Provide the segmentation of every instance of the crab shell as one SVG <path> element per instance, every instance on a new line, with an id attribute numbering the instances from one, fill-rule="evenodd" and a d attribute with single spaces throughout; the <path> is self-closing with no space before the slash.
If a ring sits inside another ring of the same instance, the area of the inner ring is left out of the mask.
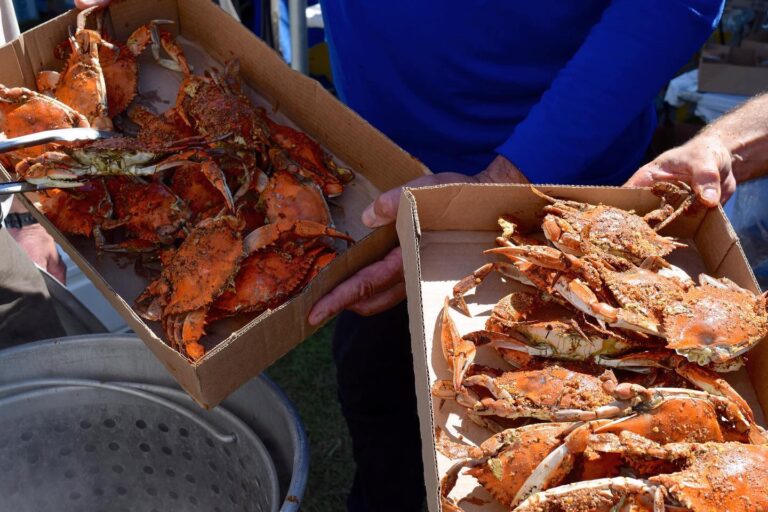
<path id="1" fill-rule="evenodd" d="M 307 220 L 330 226 L 333 225 L 329 209 L 321 191 L 315 183 L 296 174 L 283 170 L 276 170 L 265 184 L 259 185 L 267 219 L 271 222 L 277 222 L 281 220 Z M 266 178 L 262 173 L 259 177 Z"/>
<path id="2" fill-rule="evenodd" d="M 505 372 L 500 376 L 495 378 L 480 374 L 464 378 L 465 386 L 480 386 L 486 388 L 494 398 L 482 398 L 473 408 L 473 413 L 480 415 L 490 415 L 513 419 L 525 417 L 550 421 L 559 419 L 560 413 L 574 411 L 595 411 L 614 402 L 613 396 L 604 390 L 603 382 L 612 372 L 607 372 L 601 377 L 573 371 L 558 365 L 553 365 L 537 370 L 524 370 L 513 372 Z"/>
<path id="3" fill-rule="evenodd" d="M 572 423 L 541 423 L 503 431 L 484 441 L 479 448 L 469 447 L 448 442 L 444 433 L 437 438 L 438 448 L 445 456 L 454 458 L 458 455 L 463 455 L 465 459 L 455 464 L 446 474 L 441 482 L 441 494 L 444 510 L 461 510 L 455 502 L 448 496 L 453 488 L 459 471 L 466 467 L 470 468 L 466 473 L 472 476 L 500 503 L 508 507 L 512 504 L 515 495 L 533 471 L 552 450 L 561 444 L 565 435 L 577 426 Z"/>
<path id="4" fill-rule="evenodd" d="M 632 212 L 606 205 L 595 205 L 554 199 L 533 188 L 534 192 L 551 203 L 543 208 L 547 215 L 543 221 L 542 228 L 548 240 L 561 250 L 578 256 L 591 253 L 604 253 L 623 258 L 638 264 L 649 257 L 662 257 L 684 245 L 669 238 L 661 236 L 648 223 L 645 218 L 639 216 Z M 660 210 L 652 211 L 647 218 L 659 219 L 679 215 L 681 211 L 690 206 L 690 201 L 683 201 L 680 206 L 681 210 L 668 210 L 665 200 Z M 676 187 L 663 191 L 665 197 L 682 195 L 680 189 Z M 666 215 L 660 215 L 661 210 Z"/>
<path id="5" fill-rule="evenodd" d="M 53 91 L 56 98 L 86 116 L 93 127 L 100 129 L 110 130 L 114 127 L 108 114 L 107 99 L 107 91 L 103 73 L 99 58 L 99 48 L 105 43 L 97 31 L 78 28 L 76 34 L 70 37 L 71 51 L 64 69 L 59 75 Z"/>
<path id="6" fill-rule="evenodd" d="M 701 285 L 688 290 L 679 302 L 669 305 L 665 311 L 664 329 L 669 348 L 684 356 L 691 361 L 703 365 L 713 362 L 721 363 L 739 356 L 757 344 L 768 335 L 768 314 L 765 294 L 758 296 L 726 279 L 717 280 L 703 276 Z"/>
<path id="7" fill-rule="evenodd" d="M 335 252 L 323 246 L 319 246 L 296 254 L 286 254 L 270 249 L 253 253 L 244 260 L 234 281 L 233 289 L 225 291 L 212 305 L 210 319 L 246 312 L 261 312 L 269 308 L 277 307 L 303 288 L 317 273 L 335 258 Z"/>
<path id="8" fill-rule="evenodd" d="M 200 222 L 190 233 L 177 250 L 167 256 L 161 276 L 149 285 L 136 300 L 141 316 L 147 320 L 161 321 L 166 335 L 171 345 L 194 360 L 201 358 L 206 350 L 198 341 L 203 336 L 207 312 L 214 300 L 229 287 L 245 254 L 240 221 L 233 216 L 221 215 Z"/>
<path id="9" fill-rule="evenodd" d="M 89 121 L 84 116 L 64 103 L 22 87 L 8 88 L 0 83 L 0 130 L 7 138 L 11 138 L 47 130 L 77 127 L 90 127 Z M 10 154 L 16 159 L 36 156 L 53 149 L 53 145 L 49 144 L 15 151 Z"/>
<path id="10" fill-rule="evenodd" d="M 333 197 L 340 195 L 343 191 L 343 185 L 353 179 L 354 175 L 350 170 L 337 166 L 329 154 L 325 153 L 318 143 L 302 132 L 293 129 L 289 127 L 277 124 L 265 117 L 269 130 L 270 141 L 283 151 L 270 150 L 270 159 L 277 169 L 292 169 L 295 173 L 313 181 L 321 188 L 326 196 Z"/>
<path id="11" fill-rule="evenodd" d="M 223 75 L 213 73 L 209 76 L 188 75 L 182 82 L 177 96 L 175 110 L 185 123 L 199 134 L 216 138 L 226 137 L 228 142 L 243 148 L 261 151 L 268 146 L 267 128 L 262 114 L 239 89 L 236 60 L 227 64 Z"/>
<path id="12" fill-rule="evenodd" d="M 650 482 L 661 486 L 679 503 L 691 510 L 725 510 L 733 512 L 768 510 L 768 493 L 765 492 L 768 487 L 768 447 L 738 443 L 707 443 L 696 445 L 679 445 L 667 448 L 673 451 L 683 451 L 688 465 L 684 470 L 676 473 L 659 475 L 649 478 Z"/>
<path id="13" fill-rule="evenodd" d="M 507 333 L 511 332 L 520 334 L 531 347 L 540 349 L 542 354 L 531 352 L 531 355 L 583 361 L 599 356 L 618 355 L 626 352 L 641 345 L 615 332 L 600 329 L 588 324 L 572 312 L 551 300 L 547 300 L 540 295 L 524 292 L 515 292 L 503 298 L 496 304 L 486 324 L 486 329 L 493 332 Z"/>
<path id="14" fill-rule="evenodd" d="M 90 237 L 94 233 L 94 229 L 112 217 L 113 209 L 112 201 L 103 180 L 97 179 L 91 181 L 76 189 L 50 189 L 40 195 L 41 208 L 43 212 L 59 230 L 65 233 Z"/>
<path id="15" fill-rule="evenodd" d="M 106 229 L 121 226 L 125 227 L 135 238 L 154 243 L 169 244 L 182 235 L 181 230 L 191 218 L 191 214 L 179 197 L 174 194 L 167 186 L 158 182 L 151 182 L 147 183 L 130 177 L 112 177 L 105 180 L 114 206 L 115 222 L 105 225 Z"/>
<path id="16" fill-rule="evenodd" d="M 650 442 L 631 441 L 637 446 L 627 446 L 628 436 L 622 436 L 622 440 L 616 444 L 615 451 L 644 459 L 651 457 L 684 465 L 680 471 L 652 476 L 646 480 L 622 477 L 600 479 L 573 483 L 534 494 L 514 510 L 518 512 L 574 511 L 588 511 L 641 510 L 658 512 L 669 509 L 702 512 L 706 511 L 751 512 L 768 510 L 768 493 L 764 492 L 768 484 L 768 447 L 738 443 L 677 443 L 662 445 Z"/>

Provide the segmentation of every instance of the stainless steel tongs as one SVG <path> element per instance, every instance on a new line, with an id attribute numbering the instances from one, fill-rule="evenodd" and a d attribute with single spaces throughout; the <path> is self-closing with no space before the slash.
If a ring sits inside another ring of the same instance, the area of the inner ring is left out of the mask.
<path id="1" fill-rule="evenodd" d="M 91 128 L 67 128 L 61 129 L 44 131 L 8 139 L 0 140 L 0 153 L 56 142 L 69 142 L 95 140 L 119 135 L 113 132 L 98 130 Z M 14 194 L 16 193 L 57 188 L 29 183 L 24 181 L 8 182 L 0 183 L 0 195 Z"/>

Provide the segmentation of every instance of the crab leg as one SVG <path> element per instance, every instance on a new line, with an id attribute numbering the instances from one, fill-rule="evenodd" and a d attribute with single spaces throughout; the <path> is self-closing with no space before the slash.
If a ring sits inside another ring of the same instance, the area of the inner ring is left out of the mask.
<path id="1" fill-rule="evenodd" d="M 589 510 L 595 512 L 609 512 L 617 510 L 626 510 L 624 506 L 631 505 L 631 510 L 646 510 L 656 512 L 664 512 L 665 508 L 663 491 L 660 486 L 656 486 L 645 480 L 623 477 L 615 477 L 574 483 L 550 489 L 533 495 L 513 510 L 517 512 L 544 512 L 565 510 L 563 504 L 568 503 L 568 510 Z M 640 508 L 635 506 L 640 502 Z"/>
<path id="2" fill-rule="evenodd" d="M 158 29 L 159 26 L 165 24 L 173 24 L 173 21 L 160 19 L 153 20 L 148 24 L 140 27 L 134 31 L 128 39 L 126 45 L 131 53 L 136 56 L 140 55 L 147 46 L 151 43 L 151 48 L 154 59 L 162 66 L 173 71 L 181 72 L 188 76 L 191 72 L 191 67 L 188 63 L 182 49 L 175 41 L 172 35 L 168 31 Z M 161 58 L 160 53 L 161 46 L 171 58 L 169 59 Z"/>
<path id="3" fill-rule="evenodd" d="M 690 363 L 684 357 L 664 352 L 643 352 L 612 358 L 598 358 L 598 364 L 612 368 L 653 367 L 673 370 L 678 374 L 702 390 L 714 395 L 725 397 L 737 404 L 750 420 L 754 422 L 754 415 L 749 405 L 729 383 L 710 370 Z"/>
<path id="4" fill-rule="evenodd" d="M 467 316 L 471 316 L 464 298 L 465 294 L 483 282 L 491 272 L 495 271 L 505 277 L 510 278 L 527 285 L 535 286 L 531 280 L 513 264 L 505 262 L 493 262 L 482 266 L 469 275 L 461 279 L 453 288 L 453 301 L 457 309 L 458 309 Z"/>
<path id="5" fill-rule="evenodd" d="M 533 264 L 564 272 L 556 280 L 551 288 L 578 310 L 588 315 L 595 317 L 598 321 L 615 327 L 657 336 L 661 336 L 661 327 L 649 317 L 628 309 L 615 307 L 597 296 L 594 290 L 602 290 L 601 280 L 595 268 L 578 258 L 550 247 L 536 246 L 516 246 L 490 249 L 485 253 L 501 254 L 507 257 L 527 260 Z"/>

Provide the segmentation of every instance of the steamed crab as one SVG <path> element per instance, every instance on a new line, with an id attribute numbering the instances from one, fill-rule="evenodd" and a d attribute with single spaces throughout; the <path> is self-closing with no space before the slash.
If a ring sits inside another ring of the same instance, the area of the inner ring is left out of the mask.
<path id="1" fill-rule="evenodd" d="M 71 47 L 64 70 L 60 73 L 44 72 L 38 78 L 38 89 L 42 91 L 50 91 L 56 99 L 68 105 L 84 115 L 94 128 L 109 130 L 113 128 L 107 105 L 107 91 L 99 56 L 99 47 L 113 48 L 112 44 L 102 39 L 101 34 L 97 31 L 85 29 L 86 17 L 97 8 L 91 8 L 80 12 L 78 16 L 76 33 L 70 35 L 68 41 Z"/>
<path id="2" fill-rule="evenodd" d="M 271 299 L 284 298 L 281 294 L 302 269 L 300 258 L 305 250 L 309 252 L 312 246 L 307 242 L 329 236 L 350 240 L 348 236 L 325 225 L 309 221 L 283 221 L 266 225 L 243 237 L 244 220 L 230 215 L 222 214 L 202 221 L 191 230 L 178 249 L 169 251 L 160 277 L 149 285 L 136 300 L 143 318 L 154 321 L 162 321 L 165 333 L 172 345 L 195 361 L 206 353 L 199 340 L 205 333 L 205 326 L 209 320 L 272 305 Z M 282 263 L 289 267 L 267 277 L 258 275 L 263 271 L 274 272 L 279 270 L 264 264 L 269 251 L 279 251 L 296 259 L 286 258 Z M 306 282 L 311 274 L 311 268 L 298 278 L 300 282 Z M 237 289 L 238 282 L 260 287 Z M 269 285 L 277 282 L 276 289 L 268 289 Z M 258 261 L 251 264 L 245 257 Z"/>
<path id="3" fill-rule="evenodd" d="M 585 317 L 558 304 L 549 296 L 543 293 L 515 292 L 501 299 L 494 307 L 490 316 L 486 322 L 485 330 L 467 334 L 462 338 L 475 342 L 476 345 L 489 343 L 496 349 L 513 365 L 519 360 L 519 354 L 524 353 L 530 356 L 582 361 L 593 360 L 599 357 L 620 355 L 635 349 L 647 348 L 649 344 L 646 340 L 639 340 L 626 336 L 619 332 L 604 329 L 587 321 Z"/>
<path id="4" fill-rule="evenodd" d="M 208 72 L 206 76 L 193 75 L 187 72 L 180 86 L 174 109 L 175 113 L 190 127 L 197 133 L 225 141 L 240 149 L 257 151 L 261 153 L 269 146 L 268 129 L 262 113 L 254 106 L 241 90 L 238 76 L 239 68 L 236 61 L 231 61 L 226 65 L 223 75 L 215 71 Z"/>
<path id="5" fill-rule="evenodd" d="M 726 510 L 734 512 L 768 510 L 768 495 L 764 491 L 768 481 L 768 446 L 737 443 L 672 443 L 662 445 L 627 432 L 618 435 L 596 436 L 588 442 L 595 452 L 617 454 L 625 460 L 639 473 L 638 477 L 624 477 L 606 478 L 575 483 L 550 489 L 533 495 L 514 509 L 519 512 L 572 511 L 590 510 L 594 511 L 635 510 L 662 511 L 671 509 L 695 512 Z M 663 471 L 643 474 L 642 468 L 647 465 L 646 461 L 665 463 L 651 465 L 652 469 L 665 466 Z"/>
<path id="6" fill-rule="evenodd" d="M 532 364 L 530 356 L 551 356 L 547 348 L 537 347 L 524 338 L 517 339 L 507 335 L 495 336 L 491 334 L 461 337 L 450 314 L 449 302 L 447 298 L 440 319 L 443 354 L 452 373 L 452 382 L 439 381 L 434 384 L 432 392 L 437 397 L 454 399 L 467 409 L 468 417 L 480 425 L 493 428 L 494 424 L 482 417 L 489 416 L 514 419 L 524 417 L 550 421 L 569 421 L 608 417 L 626 409 L 630 396 L 615 400 L 615 389 L 625 389 L 612 372 L 593 364 L 578 362 L 597 355 L 596 362 L 611 362 L 614 368 L 645 371 L 654 367 L 670 369 L 690 384 L 737 403 L 751 421 L 754 417 L 748 405 L 731 386 L 711 371 L 689 365 L 679 356 L 657 353 L 630 354 L 603 361 L 596 347 L 571 349 L 570 356 L 578 361 L 572 363 L 539 361 Z M 504 357 L 520 368 L 516 371 L 502 371 L 478 367 L 475 363 L 477 340 L 488 341 L 498 349 L 513 353 L 520 352 L 530 357 L 520 359 Z M 553 339 L 549 350 L 558 345 Z M 483 393 L 480 397 L 473 389 Z M 495 322 L 492 315 L 490 322 Z"/>
<path id="7" fill-rule="evenodd" d="M 756 295 L 729 280 L 700 275 L 698 286 L 677 275 L 671 276 L 614 260 L 592 257 L 577 258 L 552 248 L 539 246 L 519 246 L 493 249 L 486 252 L 503 254 L 561 272 L 547 291 L 556 293 L 578 310 L 611 326 L 661 337 L 667 342 L 667 347 L 700 364 L 723 363 L 744 353 L 768 335 L 768 315 L 766 295 Z"/>
<path id="8" fill-rule="evenodd" d="M 269 152 L 271 164 L 278 170 L 285 169 L 312 181 L 321 189 L 326 197 L 336 197 L 342 193 L 344 185 L 353 179 L 353 173 L 348 169 L 338 166 L 330 155 L 324 151 L 316 142 L 304 133 L 273 122 L 265 117 L 269 131 L 269 137 L 274 147 Z"/>
<path id="9" fill-rule="evenodd" d="M 169 32 L 157 29 L 159 25 L 173 22 L 166 20 L 154 20 L 134 31 L 125 44 L 109 42 L 102 32 L 102 12 L 97 18 L 97 30 L 85 29 L 86 18 L 99 8 L 94 7 L 81 11 L 77 19 L 77 28 L 64 44 L 56 47 L 55 56 L 66 61 L 63 71 L 41 71 L 37 77 L 37 87 L 39 91 L 50 94 L 85 115 L 95 128 L 112 129 L 112 119 L 125 110 L 137 94 L 138 76 L 137 58 L 151 43 L 153 55 L 160 65 L 176 70 L 188 70 L 187 60 Z M 166 50 L 171 59 L 160 58 L 160 47 Z"/>
<path id="10" fill-rule="evenodd" d="M 113 216 L 113 207 L 112 200 L 103 179 L 94 179 L 75 189 L 53 189 L 45 191 L 40 195 L 41 208 L 44 213 L 58 229 L 65 233 L 90 237 L 96 232 L 98 227 Z"/>
<path id="11" fill-rule="evenodd" d="M 8 88 L 0 83 L 0 133 L 3 137 L 12 138 L 41 131 L 64 128 L 86 128 L 90 126 L 88 120 L 80 113 L 62 102 L 22 87 Z M 17 150 L 9 154 L 15 161 L 27 157 L 34 157 L 52 149 L 52 144 Z"/>
<path id="12" fill-rule="evenodd" d="M 750 427 L 748 422 L 729 401 L 703 393 L 680 390 L 669 390 L 659 399 L 638 403 L 628 415 L 617 419 L 602 419 L 585 422 L 557 423 L 543 423 L 508 429 L 491 437 L 477 448 L 450 441 L 442 431 L 438 431 L 437 448 L 449 458 L 459 459 L 447 472 L 441 483 L 441 497 L 444 509 L 454 512 L 462 510 L 449 496 L 462 469 L 469 468 L 467 473 L 475 478 L 502 504 L 508 507 L 514 507 L 535 492 L 557 486 L 567 479 L 586 480 L 620 475 L 620 461 L 608 454 L 597 455 L 588 449 L 589 436 L 630 432 L 649 440 L 661 443 L 684 442 L 720 442 L 745 439 L 742 430 Z"/>
<path id="13" fill-rule="evenodd" d="M 96 141 L 72 148 L 63 148 L 59 151 L 45 153 L 40 156 L 23 160 L 16 165 L 16 172 L 24 179 L 32 183 L 50 185 L 60 187 L 72 187 L 79 186 L 85 177 L 118 175 L 139 176 L 147 176 L 159 173 L 167 169 L 190 164 L 197 166 L 209 182 L 221 193 L 230 209 L 234 208 L 233 200 L 222 171 L 204 148 L 194 147 L 196 140 L 178 141 L 177 145 L 151 145 L 130 137 L 116 137 Z"/>
<path id="14" fill-rule="evenodd" d="M 547 239 L 562 251 L 577 255 L 599 252 L 625 258 L 637 264 L 649 257 L 663 257 L 675 249 L 684 245 L 669 238 L 660 236 L 657 232 L 683 213 L 694 203 L 695 196 L 688 185 L 684 184 L 661 183 L 654 187 L 654 193 L 662 197 L 662 203 L 659 208 L 641 217 L 631 212 L 615 207 L 555 199 L 533 188 L 535 193 L 551 203 L 543 208 L 547 214 L 543 221 L 542 228 Z M 673 208 L 670 202 L 678 203 L 677 208 Z M 659 223 L 654 227 L 650 226 L 649 222 Z"/>
<path id="15" fill-rule="evenodd" d="M 241 222 L 231 215 L 221 215 L 201 221 L 194 227 L 177 250 L 171 252 L 159 278 L 152 282 L 136 300 L 140 315 L 147 320 L 162 321 L 164 331 L 171 345 L 182 353 L 194 360 L 201 358 L 206 350 L 198 341 L 203 335 L 209 308 L 212 302 L 227 289 L 246 253 L 241 230 Z"/>

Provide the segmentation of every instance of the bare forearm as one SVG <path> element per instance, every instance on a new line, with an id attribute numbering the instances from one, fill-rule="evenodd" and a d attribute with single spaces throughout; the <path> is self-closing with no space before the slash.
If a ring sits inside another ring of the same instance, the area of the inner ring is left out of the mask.
<path id="1" fill-rule="evenodd" d="M 720 118 L 705 128 L 698 137 L 717 137 L 733 155 L 732 170 L 737 181 L 741 182 L 768 174 L 768 94 L 764 94 L 750 100 L 742 106 Z"/>

